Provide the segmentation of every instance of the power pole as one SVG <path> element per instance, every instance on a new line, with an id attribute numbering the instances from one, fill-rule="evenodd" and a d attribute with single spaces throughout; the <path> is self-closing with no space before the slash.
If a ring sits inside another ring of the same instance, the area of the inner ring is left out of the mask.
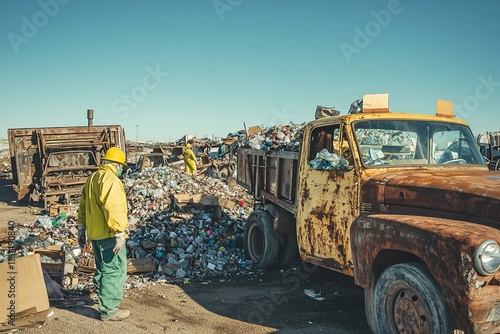
<path id="1" fill-rule="evenodd" d="M 140 126 L 136 125 L 135 124 L 136 130 L 136 142 L 138 142 L 138 127 Z"/>

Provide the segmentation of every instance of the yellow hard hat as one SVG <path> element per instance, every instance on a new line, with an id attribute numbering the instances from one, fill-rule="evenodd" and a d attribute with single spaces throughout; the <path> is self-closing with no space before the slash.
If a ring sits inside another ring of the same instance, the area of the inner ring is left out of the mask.
<path id="1" fill-rule="evenodd" d="M 106 160 L 116 162 L 121 164 L 125 166 L 127 165 L 126 163 L 125 156 L 124 152 L 120 149 L 116 147 L 113 147 L 109 148 L 105 155 L 103 159 Z"/>
<path id="2" fill-rule="evenodd" d="M 187 143 L 186 146 L 188 149 L 192 148 L 192 145 L 189 143 Z"/>

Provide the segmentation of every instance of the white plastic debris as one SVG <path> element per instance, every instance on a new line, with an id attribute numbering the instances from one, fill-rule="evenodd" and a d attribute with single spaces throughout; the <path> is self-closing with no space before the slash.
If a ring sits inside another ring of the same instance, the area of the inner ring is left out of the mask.
<path id="1" fill-rule="evenodd" d="M 314 290 L 308 289 L 304 289 L 304 293 L 308 296 L 315 299 L 315 300 L 322 301 L 326 299 L 320 295 L 321 294 L 315 292 Z"/>

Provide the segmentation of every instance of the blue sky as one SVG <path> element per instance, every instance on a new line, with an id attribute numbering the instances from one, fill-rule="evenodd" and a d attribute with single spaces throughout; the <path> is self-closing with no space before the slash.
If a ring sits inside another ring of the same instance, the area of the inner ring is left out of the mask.
<path id="1" fill-rule="evenodd" d="M 186 134 L 223 137 L 246 126 L 297 123 L 312 120 L 317 105 L 334 107 L 346 114 L 352 101 L 370 93 L 389 93 L 391 111 L 434 114 L 436 98 L 454 102 L 457 117 L 468 122 L 475 133 L 500 130 L 500 46 L 498 42 L 500 2 L 496 0 L 460 1 L 403 0 L 399 1 L 275 0 L 173 0 L 153 1 L 41 0 L 37 1 L 1 0 L 0 5 L 0 138 L 7 138 L 7 128 L 86 125 L 86 109 L 94 109 L 94 124 L 119 124 L 125 128 L 128 139 L 162 141 L 175 140 Z"/>

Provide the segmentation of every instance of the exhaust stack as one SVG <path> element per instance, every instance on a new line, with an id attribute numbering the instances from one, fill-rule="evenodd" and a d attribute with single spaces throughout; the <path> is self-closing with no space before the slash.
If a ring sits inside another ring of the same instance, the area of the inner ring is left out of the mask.
<path id="1" fill-rule="evenodd" d="M 91 128 L 93 127 L 93 109 L 87 109 L 87 115 L 88 123 L 88 127 Z"/>

